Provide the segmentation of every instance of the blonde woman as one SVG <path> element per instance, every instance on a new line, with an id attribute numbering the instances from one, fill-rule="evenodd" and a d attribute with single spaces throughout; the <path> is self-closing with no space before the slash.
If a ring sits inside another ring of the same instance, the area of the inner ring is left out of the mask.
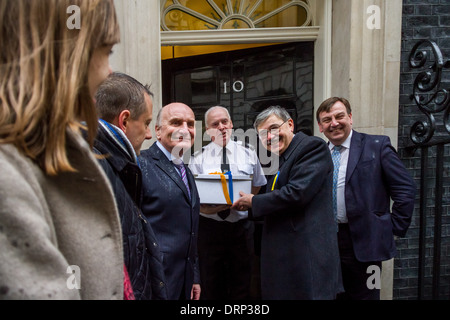
<path id="1" fill-rule="evenodd" d="M 113 194 L 106 178 L 91 151 L 97 128 L 97 118 L 93 100 L 96 89 L 111 72 L 108 59 L 112 46 L 120 40 L 113 0 L 50 0 L 40 1 L 18 0 L 9 1 L 1 0 L 0 5 L 0 259 L 0 299 L 124 299 L 124 274 L 121 229 Z M 69 19 L 80 19 L 79 27 L 68 24 Z"/>

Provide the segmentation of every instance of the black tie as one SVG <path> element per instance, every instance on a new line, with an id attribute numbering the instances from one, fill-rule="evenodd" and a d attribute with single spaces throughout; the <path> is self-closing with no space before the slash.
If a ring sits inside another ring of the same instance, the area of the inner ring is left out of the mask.
<path id="1" fill-rule="evenodd" d="M 221 169 L 223 173 L 230 171 L 230 166 L 226 151 L 226 146 L 224 146 L 222 152 L 222 158 Z M 218 216 L 224 220 L 230 215 L 230 209 L 226 209 L 228 210 L 223 210 L 225 211 L 218 212 Z"/>
<path id="2" fill-rule="evenodd" d="M 224 146 L 222 152 L 222 158 L 221 169 L 223 173 L 230 171 L 230 166 L 226 151 L 226 146 Z"/>
<path id="3" fill-rule="evenodd" d="M 230 214 L 230 209 L 228 209 L 218 212 L 218 216 L 222 219 L 225 220 Z"/>

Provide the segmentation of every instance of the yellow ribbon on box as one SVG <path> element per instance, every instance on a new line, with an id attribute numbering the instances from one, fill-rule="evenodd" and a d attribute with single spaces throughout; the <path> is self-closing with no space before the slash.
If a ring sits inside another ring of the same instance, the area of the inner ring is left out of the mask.
<path id="1" fill-rule="evenodd" d="M 225 173 L 225 174 L 220 172 L 208 173 L 211 175 L 220 175 L 223 192 L 228 205 L 232 205 L 233 203 L 233 191 L 232 176 L 231 171 L 229 171 Z M 226 180 L 226 175 L 228 176 L 228 188 L 227 185 Z"/>

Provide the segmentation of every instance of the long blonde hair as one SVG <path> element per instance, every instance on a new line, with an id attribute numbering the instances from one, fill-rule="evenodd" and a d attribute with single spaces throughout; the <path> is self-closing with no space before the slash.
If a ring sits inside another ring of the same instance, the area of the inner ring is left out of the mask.
<path id="1" fill-rule="evenodd" d="M 66 154 L 66 129 L 79 132 L 83 122 L 87 127 L 87 140 L 92 147 L 97 129 L 97 115 L 88 84 L 89 65 L 94 49 L 107 45 L 112 45 L 119 41 L 119 30 L 113 0 L 21 0 L 5 1 L 1 0 L 0 5 L 0 19 L 1 23 L 0 46 L 0 144 L 12 143 L 25 155 L 37 162 L 48 175 L 55 175 L 61 172 L 74 171 Z M 71 15 L 68 9 L 72 4 L 79 8 L 81 23 L 80 28 L 69 28 L 67 22 Z"/>

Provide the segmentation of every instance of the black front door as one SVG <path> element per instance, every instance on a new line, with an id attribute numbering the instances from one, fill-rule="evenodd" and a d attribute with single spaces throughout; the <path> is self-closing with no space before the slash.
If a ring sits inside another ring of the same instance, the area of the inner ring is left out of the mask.
<path id="1" fill-rule="evenodd" d="M 204 114 L 211 106 L 222 106 L 227 107 L 231 115 L 235 131 L 241 129 L 246 133 L 252 128 L 256 115 L 268 107 L 274 105 L 279 105 L 288 110 L 294 120 L 296 132 L 301 131 L 309 135 L 313 134 L 314 109 L 313 96 L 314 48 L 313 41 L 278 45 L 184 58 L 164 60 L 162 64 L 163 78 L 163 105 L 173 102 L 181 102 L 190 106 L 194 111 L 197 120 L 203 123 L 202 133 L 204 133 Z M 260 300 L 259 281 L 259 272 L 260 238 L 262 230 L 262 224 L 256 221 L 254 238 L 255 242 L 255 266 L 252 277 L 252 298 Z M 269 154 L 266 154 L 254 134 L 253 141 L 248 141 L 257 148 L 258 155 L 267 175 L 275 174 L 278 165 L 273 173 Z M 210 141 L 203 141 L 204 145 Z"/>
<path id="2" fill-rule="evenodd" d="M 294 120 L 296 132 L 301 131 L 309 135 L 313 134 L 313 96 L 314 46 L 313 42 L 304 42 L 271 46 L 190 57 L 164 60 L 162 64 L 163 76 L 163 105 L 173 102 L 181 102 L 187 104 L 193 109 L 196 116 L 196 120 L 204 122 L 204 115 L 207 109 L 213 106 L 223 106 L 229 109 L 235 129 L 241 129 L 245 131 L 253 127 L 253 122 L 257 114 L 266 108 L 273 105 L 279 105 L 287 109 Z"/>

